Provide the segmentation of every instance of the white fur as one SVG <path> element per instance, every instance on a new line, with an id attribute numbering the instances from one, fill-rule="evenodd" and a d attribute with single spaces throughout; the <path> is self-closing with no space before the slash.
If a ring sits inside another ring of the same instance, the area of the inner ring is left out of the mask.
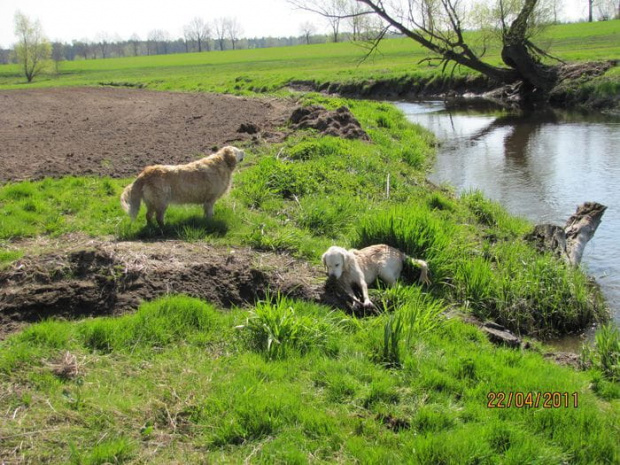
<path id="1" fill-rule="evenodd" d="M 409 259 L 403 252 L 384 244 L 378 244 L 359 250 L 353 249 L 349 250 L 336 246 L 332 246 L 323 254 L 322 259 L 329 276 L 337 279 L 347 294 L 365 307 L 373 307 L 368 295 L 368 285 L 374 282 L 379 277 L 389 285 L 394 285 L 400 276 L 405 260 Z M 421 268 L 420 282 L 430 284 L 428 277 L 428 265 L 424 260 L 410 259 L 416 264 Z M 353 291 L 353 285 L 359 286 L 363 296 L 363 302 L 359 302 Z"/>

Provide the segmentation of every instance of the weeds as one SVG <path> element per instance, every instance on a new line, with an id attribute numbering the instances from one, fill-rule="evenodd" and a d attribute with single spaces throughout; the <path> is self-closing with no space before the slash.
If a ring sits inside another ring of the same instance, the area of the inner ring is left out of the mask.
<path id="1" fill-rule="evenodd" d="M 385 322 L 383 326 L 383 340 L 380 359 L 386 366 L 395 367 L 403 367 L 404 355 L 411 350 L 414 337 L 418 338 L 440 326 L 442 321 L 442 314 L 445 310 L 444 304 L 427 295 L 422 294 L 419 288 L 396 286 L 386 296 L 383 301 L 384 316 Z M 394 312 L 388 313 L 389 306 L 395 307 Z M 389 305 L 387 299 L 391 300 Z"/>
<path id="2" fill-rule="evenodd" d="M 599 370 L 603 374 L 605 378 L 613 382 L 620 382 L 620 331 L 611 324 L 607 324 L 598 329 L 595 336 L 593 345 L 583 345 L 581 357 L 584 362 Z"/>
<path id="3" fill-rule="evenodd" d="M 329 323 L 329 319 L 319 319 L 299 313 L 291 301 L 279 295 L 272 301 L 269 297 L 265 300 L 258 303 L 247 319 L 245 325 L 237 327 L 245 333 L 249 346 L 260 352 L 264 353 L 268 359 L 277 359 L 284 358 L 292 352 L 305 353 L 312 349 L 319 349 L 326 346 L 328 339 L 333 328 Z"/>

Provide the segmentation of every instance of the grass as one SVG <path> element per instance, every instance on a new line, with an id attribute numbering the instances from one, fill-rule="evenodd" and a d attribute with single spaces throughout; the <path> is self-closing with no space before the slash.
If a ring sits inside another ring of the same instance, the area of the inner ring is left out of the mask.
<path id="1" fill-rule="evenodd" d="M 605 315 L 605 306 L 582 272 L 570 269 L 553 257 L 539 255 L 520 239 L 531 226 L 474 191 L 457 198 L 447 191 L 428 188 L 423 179 L 433 157 L 433 138 L 388 104 L 305 95 L 302 102 L 336 108 L 346 103 L 371 137 L 371 142 L 342 140 L 305 131 L 277 145 L 247 147 L 248 156 L 235 174 L 233 191 L 216 205 L 214 219 L 203 220 L 201 207 L 170 207 L 164 231 L 146 225 L 143 211 L 133 224 L 119 207 L 118 197 L 128 180 L 71 177 L 0 185 L 0 242 L 11 246 L 0 252 L 0 268 L 28 253 L 18 239 L 78 233 L 134 241 L 172 238 L 287 252 L 319 264 L 321 254 L 332 243 L 353 248 L 383 241 L 429 262 L 433 286 L 420 288 L 408 274 L 395 288 L 370 290 L 382 313 L 362 319 L 316 304 L 272 295 L 248 308 L 218 309 L 209 303 L 183 296 L 168 296 L 142 305 L 134 314 L 69 322 L 51 320 L 34 324 L 0 343 L 0 461 L 43 463 L 310 463 L 617 463 L 620 459 L 617 435 L 620 416 L 617 374 L 617 333 L 607 329 L 598 334 L 595 348 L 583 357 L 592 365 L 582 372 L 548 363 L 538 350 L 518 350 L 493 346 L 478 329 L 445 315 L 446 308 L 497 320 L 519 332 L 547 336 L 582 328 Z M 414 54 L 411 44 L 398 40 L 385 42 L 382 56 L 356 69 L 350 44 L 68 63 L 62 75 L 35 85 L 90 85 L 101 81 L 142 82 L 156 89 L 213 90 L 240 93 L 277 89 L 292 76 L 345 81 L 407 72 Z M 499 408 L 488 400 L 491 393 L 565 393 L 571 401 L 552 409 L 539 406 Z M 582 27 L 606 41 L 616 34 L 613 22 Z M 6 87 L 21 85 L 8 67 L 0 68 L 0 81 Z"/>
<path id="2" fill-rule="evenodd" d="M 417 326 L 400 351 L 400 365 L 387 367 L 380 355 L 387 314 L 377 319 L 358 319 L 324 307 L 280 298 L 258 304 L 255 308 L 221 311 L 193 298 L 171 296 L 145 304 L 133 315 L 76 322 L 42 322 L 1 343 L 0 378 L 6 388 L 0 399 L 3 420 L 0 433 L 3 439 L 2 459 L 62 463 L 167 463 L 175 461 L 278 463 L 334 462 L 395 463 L 615 463 L 620 452 L 613 432 L 618 424 L 617 400 L 602 400 L 588 388 L 589 374 L 550 364 L 534 351 L 523 352 L 494 347 L 474 328 L 455 320 L 429 318 Z M 487 408 L 489 392 L 576 392 L 579 407 L 550 408 Z M 268 314 L 289 317 L 301 331 L 279 332 L 279 341 L 296 350 L 278 350 L 278 357 L 266 344 L 253 344 L 256 333 L 247 323 Z M 76 357 L 77 375 L 60 377 L 58 363 L 67 350 Z M 417 294 L 421 309 L 440 303 L 406 288 L 403 292 Z M 418 319 L 409 312 L 403 325 L 411 329 Z"/>

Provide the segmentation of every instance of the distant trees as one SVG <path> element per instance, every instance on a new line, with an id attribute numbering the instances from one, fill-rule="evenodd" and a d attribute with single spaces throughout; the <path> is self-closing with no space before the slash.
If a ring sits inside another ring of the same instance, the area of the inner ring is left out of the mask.
<path id="1" fill-rule="evenodd" d="M 594 7 L 597 7 L 598 15 L 599 19 L 604 20 L 608 20 L 613 18 L 620 19 L 620 0 L 587 0 L 588 4 L 588 18 L 589 22 L 592 22 L 594 17 Z"/>
<path id="2" fill-rule="evenodd" d="M 176 53 L 183 53 L 246 48 L 250 49 L 291 46 L 300 44 L 321 43 L 331 41 L 356 40 L 369 36 L 368 31 L 377 27 L 373 25 L 368 16 L 359 20 L 347 19 L 334 24 L 329 35 L 319 31 L 317 25 L 309 21 L 300 25 L 299 35 L 286 37 L 265 37 L 243 38 L 243 27 L 236 18 L 228 17 L 217 18 L 210 21 L 195 17 L 182 28 L 181 38 L 172 39 L 167 31 L 155 29 L 148 32 L 146 39 L 134 34 L 128 39 L 122 39 L 116 35 L 111 35 L 105 32 L 99 32 L 92 38 L 83 38 L 66 43 L 50 43 L 51 57 L 57 66 L 62 61 L 81 60 Z M 17 57 L 14 50 L 0 50 L 0 63 L 16 62 Z M 344 8 L 348 5 L 347 0 L 323 0 L 333 7 Z M 342 12 L 346 14 L 346 9 Z"/>
<path id="3" fill-rule="evenodd" d="M 170 40 L 170 36 L 166 31 L 159 29 L 154 29 L 149 32 L 147 38 L 147 55 L 167 54 Z"/>
<path id="4" fill-rule="evenodd" d="M 15 54 L 25 76 L 28 82 L 32 82 L 35 76 L 42 72 L 51 56 L 52 48 L 50 43 L 44 35 L 41 24 L 38 20 L 33 21 L 19 11 L 15 15 L 14 19 L 15 25 L 15 31 L 18 41 L 15 47 Z"/>
<path id="5" fill-rule="evenodd" d="M 55 67 L 55 72 L 58 73 L 59 71 L 60 62 L 64 60 L 64 44 L 55 41 L 52 45 L 51 57 L 54 63 Z"/>

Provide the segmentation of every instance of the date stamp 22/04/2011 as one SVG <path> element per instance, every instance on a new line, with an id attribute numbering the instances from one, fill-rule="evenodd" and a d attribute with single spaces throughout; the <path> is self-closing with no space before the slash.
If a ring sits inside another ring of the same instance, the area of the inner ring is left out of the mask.
<path id="1" fill-rule="evenodd" d="M 526 392 L 500 391 L 496 392 L 492 391 L 487 394 L 487 408 L 545 408 L 549 409 L 554 408 L 578 408 L 578 392 L 571 393 L 567 392 Z"/>

